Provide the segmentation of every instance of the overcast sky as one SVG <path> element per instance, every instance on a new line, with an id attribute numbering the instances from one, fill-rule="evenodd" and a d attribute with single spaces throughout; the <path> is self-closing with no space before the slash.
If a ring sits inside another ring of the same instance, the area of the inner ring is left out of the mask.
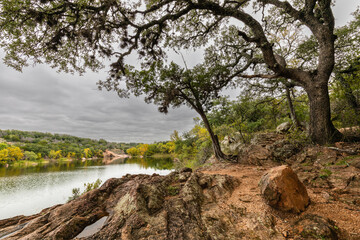
<path id="1" fill-rule="evenodd" d="M 106 79 L 106 71 L 101 71 L 97 73 L 88 73 L 83 76 L 59 73 L 45 65 L 25 68 L 22 73 L 5 66 L 1 61 L 0 66 L 0 129 L 16 129 L 30 131 L 38 131 L 56 133 L 64 133 L 82 137 L 87 137 L 96 139 L 103 138 L 110 141 L 125 142 L 149 142 L 168 140 L 171 133 L 175 130 L 182 132 L 190 130 L 193 125 L 193 118 L 198 116 L 195 112 L 185 107 L 178 109 L 170 110 L 167 115 L 158 112 L 156 106 L 144 103 L 143 98 L 120 99 L 114 92 L 98 91 L 96 85 L 97 80 Z M 357 0 L 338 0 L 334 10 L 337 26 L 343 25 L 351 19 L 350 13 L 356 10 Z M 194 53 L 188 60 L 190 64 L 201 56 Z M 4 53 L 0 52 L 2 58 Z"/>

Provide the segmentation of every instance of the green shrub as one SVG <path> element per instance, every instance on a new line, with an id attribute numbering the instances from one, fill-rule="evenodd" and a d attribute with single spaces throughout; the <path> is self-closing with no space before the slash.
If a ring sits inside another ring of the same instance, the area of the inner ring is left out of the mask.
<path id="1" fill-rule="evenodd" d="M 84 183 L 85 190 L 81 193 L 80 192 L 80 188 L 73 188 L 72 191 L 72 196 L 68 198 L 68 202 L 73 200 L 90 191 L 94 189 L 96 189 L 101 185 L 102 181 L 99 179 L 98 178 L 95 182 L 91 183 Z"/>
<path id="2" fill-rule="evenodd" d="M 25 159 L 30 161 L 34 161 L 38 160 L 38 155 L 35 153 L 31 151 L 25 151 L 24 154 Z"/>

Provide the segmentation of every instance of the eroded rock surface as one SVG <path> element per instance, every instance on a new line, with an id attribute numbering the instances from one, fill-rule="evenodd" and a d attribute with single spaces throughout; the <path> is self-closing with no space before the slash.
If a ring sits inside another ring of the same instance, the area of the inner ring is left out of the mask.
<path id="1" fill-rule="evenodd" d="M 108 217 L 102 228 L 95 234 L 81 239 L 138 239 L 154 239 L 158 240 L 165 239 L 239 239 L 241 234 L 237 229 L 232 217 L 216 207 L 219 202 L 224 201 L 231 195 L 235 187 L 239 185 L 239 181 L 232 177 L 223 175 L 208 175 L 201 173 L 194 173 L 189 169 L 184 169 L 165 176 L 153 175 L 127 175 L 120 179 L 109 179 L 98 189 L 92 191 L 66 204 L 52 207 L 44 210 L 33 218 L 19 217 L 1 221 L 0 230 L 4 236 L 14 231 L 19 224 L 27 223 L 21 230 L 6 238 L 7 240 L 20 239 L 71 239 L 78 235 L 83 229 L 107 215 Z"/>
<path id="2" fill-rule="evenodd" d="M 289 166 L 284 165 L 282 166 L 276 167 L 269 170 L 261 179 L 259 183 L 261 193 L 263 196 L 267 204 L 277 209 L 284 211 L 289 211 L 297 213 L 304 211 L 307 206 L 309 205 L 310 201 L 307 191 L 303 183 L 299 180 L 297 176 Z"/>
<path id="3" fill-rule="evenodd" d="M 265 173 L 269 171 L 269 166 L 256 166 L 227 163 L 220 163 L 211 165 L 193 172 L 189 168 L 174 172 L 167 176 L 128 175 L 120 179 L 110 179 L 99 189 L 91 192 L 67 204 L 55 206 L 44 210 L 39 214 L 28 217 L 21 216 L 0 221 L 0 238 L 7 235 L 7 239 L 72 239 L 86 228 L 94 227 L 97 221 L 105 216 L 105 223 L 100 225 L 100 230 L 92 235 L 79 239 L 154 239 L 158 240 L 167 239 L 203 239 L 208 240 L 227 239 L 259 239 L 263 240 L 274 239 L 326 239 L 344 239 L 355 240 L 359 239 L 360 233 L 359 227 L 360 219 L 358 203 L 348 196 L 358 194 L 359 184 L 358 171 L 355 167 L 344 165 L 335 167 L 342 167 L 337 174 L 334 170 L 328 180 L 334 185 L 334 189 L 315 188 L 308 183 L 307 190 L 312 201 L 302 214 L 279 211 L 266 204 L 261 196 L 257 183 Z M 311 176 L 301 174 L 298 168 L 297 172 L 302 180 Z M 342 176 L 343 181 L 334 180 Z"/>

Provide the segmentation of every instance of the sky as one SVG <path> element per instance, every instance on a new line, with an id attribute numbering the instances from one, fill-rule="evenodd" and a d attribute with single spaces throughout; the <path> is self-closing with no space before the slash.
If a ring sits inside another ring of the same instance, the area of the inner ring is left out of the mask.
<path id="1" fill-rule="evenodd" d="M 25 68 L 20 72 L 8 67 L 1 61 L 0 66 L 0 129 L 15 129 L 29 131 L 35 131 L 70 134 L 76 136 L 97 139 L 103 138 L 109 141 L 124 142 L 142 142 L 151 143 L 157 141 L 164 141 L 169 139 L 174 130 L 182 133 L 191 129 L 194 124 L 193 118 L 197 116 L 196 112 L 185 106 L 177 109 L 171 109 L 167 115 L 158 112 L 155 105 L 144 103 L 143 97 L 126 99 L 121 99 L 113 92 L 101 91 L 97 90 L 96 81 L 105 79 L 107 75 L 105 69 L 97 73 L 89 72 L 82 76 L 63 73 L 59 73 L 55 70 L 45 65 L 40 65 Z M 351 19 L 350 13 L 356 10 L 357 0 L 338 0 L 334 9 L 337 26 L 342 26 Z M 193 65 L 201 57 L 201 53 L 189 52 L 186 56 L 189 65 Z M 0 50 L 0 57 L 5 56 Z M 173 56 L 179 60 L 180 56 Z"/>

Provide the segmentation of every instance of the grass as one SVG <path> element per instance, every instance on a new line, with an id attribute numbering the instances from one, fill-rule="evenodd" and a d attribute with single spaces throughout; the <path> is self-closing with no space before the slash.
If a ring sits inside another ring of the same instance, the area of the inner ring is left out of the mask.
<path id="1" fill-rule="evenodd" d="M 167 189 L 167 191 L 170 196 L 174 196 L 178 194 L 179 194 L 179 187 L 175 186 L 168 186 Z"/>
<path id="2" fill-rule="evenodd" d="M 343 160 L 340 161 L 335 164 L 336 165 L 341 166 L 345 165 L 349 167 L 350 166 L 348 162 L 347 161 L 343 159 Z"/>
<path id="3" fill-rule="evenodd" d="M 359 158 L 360 156 L 360 155 L 350 155 L 352 156 L 347 156 L 342 159 L 345 160 L 351 160 L 357 158 Z"/>
<path id="4" fill-rule="evenodd" d="M 303 166 L 305 166 L 303 167 L 314 165 L 310 162 L 306 162 L 301 164 Z"/>
<path id="5" fill-rule="evenodd" d="M 332 171 L 331 171 L 328 169 L 322 169 L 320 172 L 320 173 L 319 177 L 323 179 L 326 179 L 332 175 Z"/>

